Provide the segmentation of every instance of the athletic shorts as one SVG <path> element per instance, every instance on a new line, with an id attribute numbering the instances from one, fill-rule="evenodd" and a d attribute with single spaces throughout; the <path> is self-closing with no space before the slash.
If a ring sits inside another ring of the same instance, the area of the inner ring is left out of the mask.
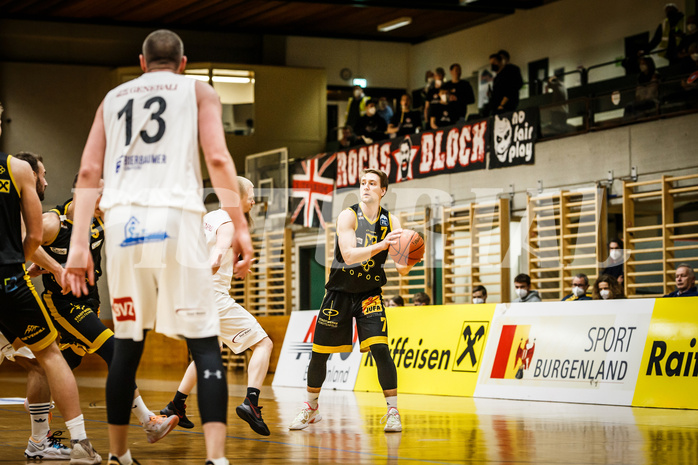
<path id="1" fill-rule="evenodd" d="M 23 345 L 17 349 L 13 347 L 11 342 L 0 332 L 0 365 L 4 360 L 6 358 L 14 363 L 15 357 L 19 356 L 30 359 L 34 359 L 35 357 L 29 348 Z M 10 336 L 15 340 L 17 339 L 14 336 Z"/>
<path id="2" fill-rule="evenodd" d="M 159 207 L 122 206 L 111 209 L 105 214 L 107 274 L 116 338 L 142 341 L 145 330 L 153 329 L 172 338 L 202 338 L 220 336 L 219 318 L 214 305 L 212 273 L 208 260 L 209 254 L 202 227 L 203 214 L 174 208 Z"/>
<path id="3" fill-rule="evenodd" d="M 95 352 L 101 348 L 105 341 L 115 334 L 103 324 L 99 317 L 99 302 L 93 299 L 77 299 L 66 296 L 53 294 L 47 291 L 41 295 L 61 336 L 59 346 L 61 350 L 71 350 L 79 356 L 84 356 Z"/>
<path id="4" fill-rule="evenodd" d="M 267 333 L 263 329 L 254 317 L 227 294 L 215 292 L 216 307 L 220 318 L 221 335 L 218 339 L 229 347 L 235 354 L 239 354 L 243 352 L 266 337 Z"/>
<path id="5" fill-rule="evenodd" d="M 371 291 L 363 293 L 350 293 L 327 290 L 324 297 L 315 328 L 312 351 L 319 353 L 328 353 L 351 352 L 353 340 L 353 319 L 356 318 L 356 323 L 361 352 L 367 352 L 372 344 L 388 344 L 387 329 L 387 320 L 384 307 L 381 287 Z"/>
<path id="6" fill-rule="evenodd" d="M 18 338 L 33 351 L 43 350 L 55 340 L 58 334 L 26 271 L 24 264 L 0 265 L 0 330 L 12 343 L 17 344 L 14 339 Z M 22 345 L 16 345 L 16 349 Z"/>

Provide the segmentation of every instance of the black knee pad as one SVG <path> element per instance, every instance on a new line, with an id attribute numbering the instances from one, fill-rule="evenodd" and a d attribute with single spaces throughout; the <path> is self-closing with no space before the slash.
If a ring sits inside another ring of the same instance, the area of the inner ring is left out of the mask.
<path id="1" fill-rule="evenodd" d="M 75 352 L 71 347 L 67 347 L 61 351 L 63 357 L 72 371 L 80 365 L 83 357 Z"/>
<path id="2" fill-rule="evenodd" d="M 397 371 L 393 360 L 390 355 L 390 351 L 387 344 L 375 344 L 370 347 L 371 353 L 376 363 L 379 382 L 383 390 L 397 389 Z"/>
<path id="3" fill-rule="evenodd" d="M 321 388 L 326 376 L 326 365 L 330 354 L 325 354 L 314 352 L 312 352 L 311 359 L 308 366 L 307 379 L 307 386 L 313 388 Z"/>
<path id="4" fill-rule="evenodd" d="M 199 339 L 187 339 L 187 343 L 197 370 L 198 405 L 201 415 L 202 423 L 213 422 L 219 422 L 226 423 L 227 419 L 228 393 L 226 372 L 223 366 L 217 336 Z"/>
<path id="5" fill-rule="evenodd" d="M 130 339 L 114 339 L 114 347 L 112 360 L 107 379 L 106 389 L 107 411 L 108 423 L 115 425 L 128 425 L 130 419 L 132 402 L 134 391 L 136 373 L 143 349 L 145 340 L 139 341 L 134 341 Z"/>

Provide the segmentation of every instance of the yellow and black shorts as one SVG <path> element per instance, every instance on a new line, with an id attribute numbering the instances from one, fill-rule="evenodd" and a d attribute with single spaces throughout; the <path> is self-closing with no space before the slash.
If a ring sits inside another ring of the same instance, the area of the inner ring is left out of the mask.
<path id="1" fill-rule="evenodd" d="M 18 338 L 33 351 L 43 350 L 55 340 L 58 334 L 28 275 L 23 264 L 0 265 L 0 330 L 12 344 Z"/>
<path id="2" fill-rule="evenodd" d="M 113 331 L 105 326 L 99 318 L 99 302 L 94 299 L 79 299 L 72 297 L 55 294 L 47 291 L 42 296 L 61 335 L 59 346 L 61 350 L 71 350 L 81 356 L 97 351 L 108 339 L 114 335 Z"/>
<path id="3" fill-rule="evenodd" d="M 351 352 L 357 336 L 360 343 L 361 352 L 367 352 L 372 344 L 388 343 L 387 332 L 387 320 L 380 287 L 364 293 L 350 293 L 338 291 L 327 290 L 325 294 L 315 327 L 313 343 L 313 351 L 319 353 L 332 353 Z M 353 331 L 353 318 L 356 318 L 357 335 Z"/>

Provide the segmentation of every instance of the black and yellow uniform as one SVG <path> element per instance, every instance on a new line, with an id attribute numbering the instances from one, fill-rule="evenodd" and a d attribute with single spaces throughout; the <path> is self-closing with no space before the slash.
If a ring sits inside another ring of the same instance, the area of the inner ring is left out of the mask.
<path id="1" fill-rule="evenodd" d="M 42 277 L 45 290 L 42 296 L 61 334 L 61 340 L 59 346 L 62 351 L 70 349 L 77 355 L 82 356 L 97 351 L 114 333 L 99 320 L 99 311 L 100 301 L 96 281 L 94 286 L 88 285 L 88 295 L 78 298 L 71 294 L 63 296 L 60 286 L 52 274 L 44 274 Z M 56 237 L 47 245 L 43 246 L 44 250 L 63 267 L 67 260 L 73 224 L 67 217 L 68 208 L 72 202 L 72 199 L 56 207 L 49 212 L 58 215 L 60 222 L 60 228 Z M 94 217 L 91 227 L 91 253 L 94 264 L 95 280 L 101 276 L 101 250 L 104 243 L 104 227 L 102 221 Z"/>
<path id="2" fill-rule="evenodd" d="M 385 262 L 388 256 L 388 250 L 383 250 L 362 263 L 347 265 L 344 260 L 336 237 L 333 265 L 326 286 L 326 291 L 316 325 L 313 346 L 313 352 L 324 353 L 351 352 L 352 346 L 353 317 L 356 318 L 358 335 L 361 345 L 361 351 L 366 352 L 372 344 L 387 343 L 387 323 L 381 288 L 387 281 L 384 270 Z M 367 247 L 381 241 L 392 231 L 392 223 L 390 213 L 381 207 L 375 220 L 371 222 L 365 216 L 360 206 L 356 204 L 349 208 L 356 215 L 356 225 L 355 230 L 357 246 Z"/>
<path id="3" fill-rule="evenodd" d="M 42 350 L 51 344 L 57 337 L 57 333 L 27 273 L 24 264 L 25 260 L 21 232 L 21 217 L 20 194 L 12 174 L 10 163 L 11 156 L 0 152 L 0 330 L 11 343 L 18 338 L 33 350 Z"/>

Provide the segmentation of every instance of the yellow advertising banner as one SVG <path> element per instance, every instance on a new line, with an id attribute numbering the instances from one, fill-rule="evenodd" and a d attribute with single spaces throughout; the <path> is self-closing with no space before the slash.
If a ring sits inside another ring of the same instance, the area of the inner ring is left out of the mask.
<path id="1" fill-rule="evenodd" d="M 386 309 L 388 324 L 388 341 L 391 356 L 397 368 L 398 378 L 398 393 L 410 393 L 461 396 L 472 396 L 477 382 L 479 369 L 496 304 L 471 305 L 392 307 Z M 378 381 L 375 362 L 369 352 L 363 355 L 354 391 L 365 391 L 378 392 L 382 391 Z"/>
<path id="2" fill-rule="evenodd" d="M 632 406 L 698 409 L 698 397 L 695 392 L 698 385 L 698 297 L 656 299 L 632 404 Z"/>

